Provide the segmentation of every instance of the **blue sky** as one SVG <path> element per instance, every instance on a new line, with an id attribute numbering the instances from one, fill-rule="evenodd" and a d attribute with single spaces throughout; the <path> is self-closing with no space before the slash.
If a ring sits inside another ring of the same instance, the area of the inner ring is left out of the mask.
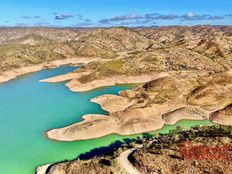
<path id="1" fill-rule="evenodd" d="M 232 0 L 0 0 L 0 26 L 46 26 L 69 27 L 83 27 L 106 26 L 131 26 L 172 25 L 195 25 L 200 24 L 223 25 L 232 25 Z"/>

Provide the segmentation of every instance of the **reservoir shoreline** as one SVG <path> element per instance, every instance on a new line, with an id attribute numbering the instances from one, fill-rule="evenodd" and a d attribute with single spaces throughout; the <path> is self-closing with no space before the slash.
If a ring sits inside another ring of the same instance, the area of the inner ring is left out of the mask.
<path id="1" fill-rule="evenodd" d="M 106 141 L 104 143 L 103 144 L 99 143 L 100 145 L 97 144 L 96 147 L 101 147 L 105 145 L 109 144 L 109 142 L 113 142 L 113 141 L 120 140 L 127 137 L 133 137 L 139 134 L 128 136 L 123 136 L 115 135 L 111 134 L 111 135 L 106 136 L 94 139 L 95 140 L 88 140 L 76 142 L 73 143 L 82 144 L 79 148 L 83 148 L 85 145 L 83 147 L 83 145 L 90 141 L 92 142 L 93 141 L 102 141 L 102 139 Z M 74 159 L 74 155 L 80 153 L 80 149 L 77 148 L 74 148 L 69 151 L 73 151 L 70 153 L 60 151 L 62 152 L 59 152 L 64 154 L 62 155 L 66 157 L 59 157 L 52 159 L 47 159 L 46 161 L 46 156 L 42 161 L 44 162 L 36 162 L 36 165 L 45 164 L 46 162 L 48 163 L 52 163 L 56 161 L 59 161 L 63 159 Z M 37 85 L 42 85 L 39 87 L 41 88 L 41 86 L 54 86 L 54 87 L 58 85 L 58 86 L 62 86 L 62 90 L 63 89 L 69 93 L 74 95 L 78 94 L 79 95 L 85 95 L 85 93 L 73 93 L 64 87 L 64 84 L 56 84 L 42 83 L 38 83 L 38 79 L 44 79 L 42 78 L 36 78 L 35 81 Z M 88 99 L 88 103 L 84 104 L 87 105 L 90 103 L 89 101 L 97 96 L 102 96 L 102 94 L 111 93 L 112 91 L 112 90 L 104 91 L 105 90 L 104 88 L 102 89 L 98 89 L 94 92 L 98 91 L 102 91 L 103 90 L 104 92 L 99 93 L 98 95 L 94 94 L 95 97 L 91 97 Z M 81 150 L 82 153 L 89 151 L 89 149 L 95 148 L 93 147 L 92 147 L 86 150 L 85 149 Z M 37 74 L 43 73 L 43 71 L 36 73 L 29 76 L 26 79 L 29 77 L 34 76 Z M 166 130 L 166 127 L 169 127 L 169 125 L 165 125 L 162 129 Z M 55 142 L 51 141 L 52 145 L 53 143 L 58 144 L 62 142 Z M 13 85 L 15 81 L 14 81 L 12 81 L 8 83 Z M 118 92 L 126 89 L 120 89 L 119 91 L 117 88 L 117 94 Z M 50 113 L 46 116 L 48 117 L 52 115 L 54 115 Z M 70 115 L 66 113 L 65 121 L 67 118 L 66 117 Z M 41 89 L 42 90 L 38 90 L 41 92 L 45 91 Z M 56 93 L 58 92 L 53 90 L 55 89 L 51 89 Z M 95 113 L 97 112 L 91 111 L 91 113 Z M 19 82 L 20 78 L 19 79 L 15 82 Z M 115 95 L 116 93 L 115 91 L 113 95 Z M 63 149 L 63 151 L 68 151 L 64 149 Z M 43 152 L 39 152 L 44 154 L 46 154 Z M 28 158 L 26 157 L 22 157 L 26 159 Z M 109 88 L 112 89 L 109 86 L 107 89 Z M 26 87 L 22 87 L 23 89 Z M 81 102 L 85 102 L 85 100 Z M 58 127 L 62 127 L 62 124 L 61 126 Z M 56 71 L 56 69 L 53 70 Z M 26 88 L 25 91 L 27 91 Z M 64 95 L 67 96 L 67 94 Z M 108 141 L 111 140 L 113 140 L 112 141 Z M 34 163 L 33 166 L 35 166 Z M 53 71 L 52 69 L 51 72 Z M 34 100 L 33 98 L 32 101 Z M 44 101 L 46 100 L 41 100 Z M 206 122 L 208 123 L 207 120 Z M 187 123 L 190 124 L 192 123 Z M 114 88 L 113 86 L 112 88 Z M 41 94 L 40 96 L 42 96 Z M 25 97 L 24 95 L 23 97 Z M 68 97 L 70 97 L 69 95 Z M 53 108 L 52 106 L 51 108 Z M 42 113 L 41 115 L 43 115 Z M 73 120 L 72 122 L 74 122 Z M 69 143 L 71 143 L 70 141 Z M 67 143 L 66 145 L 68 145 Z M 71 153 L 72 155 L 70 155 Z M 12 168 L 11 170 L 13 170 Z M 62 70 L 62 67 L 61 68 Z M 30 83 L 31 85 L 31 82 Z M 37 105 L 36 106 L 37 108 Z M 31 118 L 31 115 L 30 116 Z M 114 138 L 111 138 L 112 137 Z M 50 144 L 50 141 L 49 142 Z M 64 155 L 65 154 L 67 155 Z"/>
<path id="2" fill-rule="evenodd" d="M 46 62 L 36 65 L 29 66 L 13 69 L 15 70 L 6 71 L 1 73 L 0 76 L 0 83 L 3 83 L 15 78 L 16 78 L 19 76 L 35 72 L 45 69 L 52 69 L 57 68 L 61 66 L 67 65 L 74 66 L 80 66 L 86 64 L 90 62 L 100 60 L 97 58 L 71 58 L 69 59 L 59 60 L 55 60 L 50 62 Z"/>

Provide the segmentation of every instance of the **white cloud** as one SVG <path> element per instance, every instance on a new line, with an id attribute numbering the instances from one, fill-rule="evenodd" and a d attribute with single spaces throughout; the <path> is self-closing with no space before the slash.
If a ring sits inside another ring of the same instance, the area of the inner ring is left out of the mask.
<path id="1" fill-rule="evenodd" d="M 188 17 L 193 17 L 194 15 L 194 13 L 190 12 L 185 15 Z"/>

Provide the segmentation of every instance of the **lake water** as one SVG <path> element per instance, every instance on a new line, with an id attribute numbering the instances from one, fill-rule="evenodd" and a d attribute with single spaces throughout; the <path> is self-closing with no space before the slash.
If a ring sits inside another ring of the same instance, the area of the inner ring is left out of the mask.
<path id="1" fill-rule="evenodd" d="M 88 92 L 76 93 L 70 92 L 68 88 L 64 86 L 64 83 L 48 84 L 50 83 L 40 83 L 39 80 L 72 71 L 75 67 L 63 66 L 59 68 L 51 70 L 44 70 L 34 73 L 22 76 L 18 78 L 5 83 L 0 84 L 0 174 L 34 174 L 36 166 L 44 164 L 63 160 L 76 158 L 79 154 L 90 151 L 91 149 L 108 145 L 117 140 L 121 140 L 126 137 L 115 135 L 111 135 L 91 140 L 72 142 L 58 142 L 49 140 L 44 136 L 44 132 L 49 129 L 63 127 L 71 124 L 80 121 L 82 115 L 93 113 L 100 114 L 106 113 L 96 104 L 88 102 L 90 99 L 97 96 L 105 94 L 117 94 L 118 91 L 128 89 L 130 86 L 117 86 L 101 88 Z M 175 125 L 181 125 L 187 127 L 200 124 L 207 125 L 212 123 L 208 121 L 180 121 Z M 176 126 L 165 126 L 163 129 L 154 132 L 160 132 L 165 133 Z M 127 136 L 130 137 L 137 137 L 135 136 Z"/>

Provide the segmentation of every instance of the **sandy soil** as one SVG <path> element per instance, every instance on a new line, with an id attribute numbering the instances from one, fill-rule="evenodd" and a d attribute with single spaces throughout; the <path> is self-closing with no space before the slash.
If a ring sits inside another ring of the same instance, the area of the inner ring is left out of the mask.
<path id="1" fill-rule="evenodd" d="M 68 73 L 63 75 L 60 75 L 53 77 L 45 79 L 40 80 L 40 82 L 53 83 L 57 83 L 66 81 L 71 80 L 75 78 L 80 78 L 81 76 L 90 74 L 92 72 L 83 72 L 79 73 L 73 72 Z"/>
<path id="2" fill-rule="evenodd" d="M 207 113 L 202 109 L 198 107 L 194 108 L 195 107 L 185 107 L 181 108 L 178 108 L 178 109 L 168 113 L 164 114 L 162 117 L 168 125 L 169 124 L 173 125 L 175 124 L 180 120 L 186 119 L 187 120 L 202 120 L 207 119 Z"/>
<path id="3" fill-rule="evenodd" d="M 99 104 L 103 110 L 108 111 L 106 112 L 111 113 L 125 110 L 127 108 L 133 104 L 133 101 L 131 101 L 128 99 L 124 97 L 118 96 L 107 94 L 105 95 L 104 95 L 91 99 L 91 102 Z"/>
<path id="4" fill-rule="evenodd" d="M 47 164 L 42 166 L 37 167 L 36 172 L 36 174 L 46 174 L 46 171 L 51 164 Z"/>
<path id="5" fill-rule="evenodd" d="M 60 141 L 69 141 L 80 140 L 91 139 L 101 137 L 105 135 L 111 134 L 116 132 L 117 127 L 115 127 L 117 124 L 116 119 L 112 118 L 113 117 L 108 117 L 105 115 L 90 114 L 82 117 L 84 121 L 62 128 L 58 129 L 54 129 L 47 132 L 47 136 L 48 138 Z"/>
<path id="6" fill-rule="evenodd" d="M 80 92 L 87 91 L 102 87 L 107 86 L 113 86 L 118 84 L 122 84 L 139 83 L 144 83 L 161 77 L 168 76 L 168 73 L 165 72 L 161 73 L 148 75 L 134 76 L 127 76 L 123 75 L 119 76 L 115 76 L 102 79 L 97 79 L 92 81 L 88 83 L 80 83 L 78 80 L 78 78 L 76 78 L 67 83 L 66 84 L 66 85 L 71 91 L 76 92 Z"/>

